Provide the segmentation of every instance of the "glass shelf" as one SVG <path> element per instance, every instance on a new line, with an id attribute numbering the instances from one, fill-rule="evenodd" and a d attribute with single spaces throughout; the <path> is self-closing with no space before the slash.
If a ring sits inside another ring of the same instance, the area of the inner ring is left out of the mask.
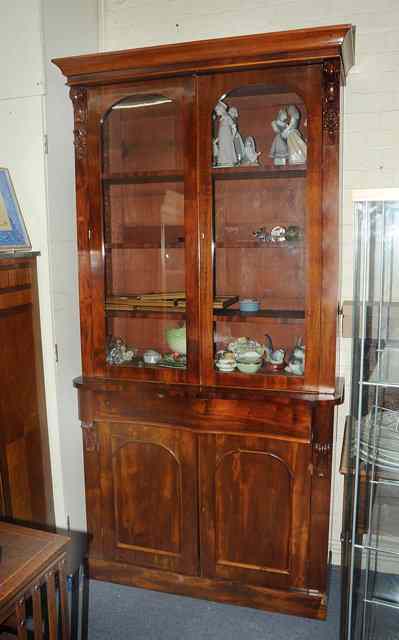
<path id="1" fill-rule="evenodd" d="M 379 360 L 369 380 L 365 380 L 363 384 L 377 386 L 386 387 L 399 388 L 399 351 L 387 347 L 386 349 L 379 353 Z"/>

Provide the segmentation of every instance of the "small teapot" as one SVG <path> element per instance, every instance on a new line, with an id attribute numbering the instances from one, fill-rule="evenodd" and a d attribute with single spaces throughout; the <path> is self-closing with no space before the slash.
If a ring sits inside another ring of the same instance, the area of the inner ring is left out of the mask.
<path id="1" fill-rule="evenodd" d="M 276 370 L 284 368 L 285 364 L 285 349 L 279 348 L 275 349 L 271 338 L 269 334 L 265 334 L 266 341 L 265 346 L 265 359 L 268 367 Z"/>

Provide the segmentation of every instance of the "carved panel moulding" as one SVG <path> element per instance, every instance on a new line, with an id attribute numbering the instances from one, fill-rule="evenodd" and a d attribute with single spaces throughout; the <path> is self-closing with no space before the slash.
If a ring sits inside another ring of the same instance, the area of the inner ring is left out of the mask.
<path id="1" fill-rule="evenodd" d="M 323 70 L 324 81 L 323 100 L 323 127 L 326 144 L 334 144 L 338 143 L 339 137 L 339 131 L 340 119 L 339 114 L 340 106 L 339 102 L 340 98 L 340 70 L 339 63 L 337 61 L 324 63 Z"/>
<path id="2" fill-rule="evenodd" d="M 322 478 L 329 476 L 329 466 L 331 458 L 332 448 L 332 443 L 314 443 L 314 467 L 317 477 Z"/>
<path id="3" fill-rule="evenodd" d="M 74 120 L 75 124 L 74 133 L 74 142 L 76 155 L 77 159 L 82 160 L 85 158 L 87 149 L 87 122 L 88 118 L 87 105 L 87 89 L 80 87 L 73 87 L 70 91 L 70 95 L 74 110 Z"/>
<path id="4" fill-rule="evenodd" d="M 97 431 L 95 426 L 93 422 L 82 422 L 81 425 L 83 435 L 84 443 L 85 448 L 87 452 L 93 452 L 98 450 L 98 442 Z"/>

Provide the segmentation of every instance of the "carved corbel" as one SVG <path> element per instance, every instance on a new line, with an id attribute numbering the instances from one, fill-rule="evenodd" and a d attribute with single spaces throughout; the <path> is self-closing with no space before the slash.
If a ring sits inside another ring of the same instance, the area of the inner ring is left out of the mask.
<path id="1" fill-rule="evenodd" d="M 323 129 L 326 144 L 335 144 L 339 141 L 340 111 L 340 71 L 339 62 L 335 61 L 324 62 L 323 71 Z"/>
<path id="2" fill-rule="evenodd" d="M 93 422 L 82 422 L 81 425 L 83 436 L 85 450 L 88 452 L 98 451 L 98 437 L 96 427 Z"/>
<path id="3" fill-rule="evenodd" d="M 329 468 L 331 457 L 332 447 L 332 443 L 315 443 L 313 446 L 313 466 L 315 475 L 319 478 L 323 478 L 328 477 L 329 473 Z"/>
<path id="4" fill-rule="evenodd" d="M 74 110 L 74 141 L 76 158 L 79 160 L 83 160 L 86 156 L 87 148 L 87 123 L 88 119 L 87 102 L 87 90 L 82 87 L 72 87 L 70 91 L 70 98 L 71 98 Z"/>

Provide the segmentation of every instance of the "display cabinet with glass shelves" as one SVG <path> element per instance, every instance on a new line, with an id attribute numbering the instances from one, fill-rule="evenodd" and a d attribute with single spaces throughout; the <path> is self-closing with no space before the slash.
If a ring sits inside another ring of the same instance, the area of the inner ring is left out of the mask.
<path id="1" fill-rule="evenodd" d="M 351 410 L 346 427 L 344 455 L 344 466 L 346 498 L 343 527 L 343 551 L 345 578 L 342 637 L 351 640 L 374 640 L 396 638 L 399 632 L 399 553 L 397 548 L 399 532 L 398 494 L 399 488 L 399 278 L 398 262 L 399 248 L 399 189 L 394 189 L 354 191 L 355 224 L 357 248 L 354 287 L 353 342 L 353 364 Z"/>
<path id="2" fill-rule="evenodd" d="M 264 608 L 323 618 L 326 612 L 329 504 L 334 406 L 343 399 L 343 382 L 336 379 L 335 356 L 338 298 L 338 260 L 340 93 L 353 59 L 353 29 L 349 24 L 274 34 L 265 34 L 55 60 L 67 77 L 74 109 L 83 376 L 76 380 L 84 438 L 88 525 L 91 535 L 90 568 L 95 577 Z"/>

